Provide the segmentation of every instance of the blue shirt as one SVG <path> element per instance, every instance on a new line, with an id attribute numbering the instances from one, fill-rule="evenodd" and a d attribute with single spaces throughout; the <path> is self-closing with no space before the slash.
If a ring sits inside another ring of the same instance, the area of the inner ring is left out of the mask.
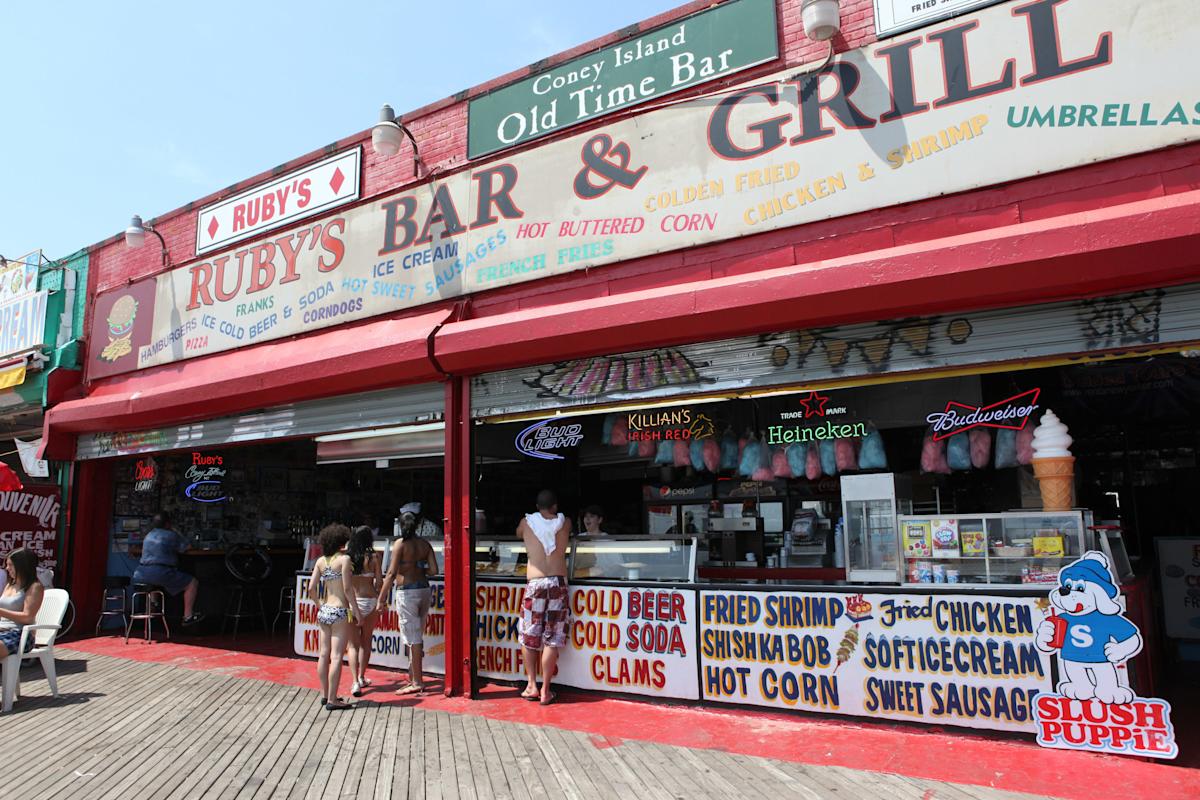
<path id="1" fill-rule="evenodd" d="M 1062 618 L 1067 621 L 1067 631 L 1060 657 L 1065 660 L 1086 663 L 1100 663 L 1108 661 L 1103 648 L 1110 641 L 1124 641 L 1137 633 L 1137 628 L 1129 621 L 1120 615 L 1106 615 L 1096 611 L 1081 615 L 1062 614 Z"/>
<path id="2" fill-rule="evenodd" d="M 157 565 L 173 567 L 178 567 L 178 554 L 188 549 L 189 544 L 186 538 L 179 533 L 169 530 L 157 528 L 147 533 L 142 546 L 141 565 Z"/>

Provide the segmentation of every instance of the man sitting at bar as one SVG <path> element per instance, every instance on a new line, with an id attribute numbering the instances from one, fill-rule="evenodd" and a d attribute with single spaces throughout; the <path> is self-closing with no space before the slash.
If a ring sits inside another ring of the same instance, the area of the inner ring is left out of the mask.
<path id="1" fill-rule="evenodd" d="M 202 620 L 204 615 L 195 612 L 195 603 L 198 592 L 198 579 L 178 569 L 178 556 L 189 548 L 190 544 L 186 537 L 171 529 L 172 520 L 168 512 L 161 512 L 152 519 L 152 528 L 143 539 L 140 562 L 133 574 L 133 582 L 160 586 L 173 597 L 183 593 L 184 612 L 183 625 L 192 625 Z"/>
<path id="2" fill-rule="evenodd" d="M 516 532 L 524 541 L 528 559 L 527 582 L 518 634 L 523 645 L 528 684 L 520 695 L 527 700 L 540 700 L 541 705 L 549 705 L 556 698 L 550 684 L 558 659 L 558 650 L 566 645 L 568 594 L 566 578 L 566 553 L 572 525 L 558 510 L 557 497 L 551 490 L 542 490 L 537 497 L 537 512 L 525 515 Z M 540 693 L 537 684 L 539 662 L 543 678 Z"/>

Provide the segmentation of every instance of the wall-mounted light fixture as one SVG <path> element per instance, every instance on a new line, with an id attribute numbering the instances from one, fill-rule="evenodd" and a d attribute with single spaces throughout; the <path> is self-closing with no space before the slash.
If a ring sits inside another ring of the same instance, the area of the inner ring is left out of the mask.
<path id="1" fill-rule="evenodd" d="M 384 104 L 381 109 L 378 122 L 372 127 L 372 147 L 374 151 L 385 157 L 395 156 L 399 151 L 406 136 L 411 143 L 414 155 L 414 171 L 419 174 L 419 170 L 423 165 L 416 140 L 412 133 L 404 123 L 396 117 L 394 111 L 390 105 Z"/>
<path id="2" fill-rule="evenodd" d="M 801 7 L 802 20 L 805 32 L 808 37 L 816 41 L 827 41 L 833 38 L 840 30 L 840 13 L 839 0 L 803 0 Z"/>
<path id="3" fill-rule="evenodd" d="M 162 263 L 164 267 L 170 265 L 169 253 L 164 238 L 154 228 L 145 226 L 139 215 L 133 215 L 131 222 L 124 233 L 127 247 L 133 249 L 141 248 L 145 243 L 147 232 L 154 234 L 160 241 L 161 247 Z"/>

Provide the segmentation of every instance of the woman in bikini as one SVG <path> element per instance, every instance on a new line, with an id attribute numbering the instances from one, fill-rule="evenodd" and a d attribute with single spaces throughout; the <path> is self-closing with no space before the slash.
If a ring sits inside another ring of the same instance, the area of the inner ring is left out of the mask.
<path id="1" fill-rule="evenodd" d="M 308 599 L 315 604 L 320 603 L 317 618 L 320 630 L 319 654 L 317 672 L 325 710 L 338 710 L 352 707 L 337 694 L 346 647 L 354 634 L 353 613 L 356 599 L 349 556 L 339 552 L 348 543 L 350 532 L 346 525 L 334 524 L 325 527 L 318 536 L 323 555 L 316 562 L 308 586 Z"/>
<path id="2" fill-rule="evenodd" d="M 380 556 L 373 549 L 374 537 L 371 528 L 360 525 L 351 535 L 347 550 L 350 561 L 357 611 L 355 624 L 349 645 L 349 661 L 354 680 L 351 691 L 353 696 L 360 697 L 363 689 L 371 684 L 366 672 L 371 656 L 373 632 L 378 618 L 377 599 L 382 581 Z"/>

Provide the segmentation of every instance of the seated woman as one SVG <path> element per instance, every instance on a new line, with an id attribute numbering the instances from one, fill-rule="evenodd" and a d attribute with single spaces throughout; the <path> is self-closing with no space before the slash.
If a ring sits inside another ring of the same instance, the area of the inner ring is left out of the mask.
<path id="1" fill-rule="evenodd" d="M 44 588 L 37 578 L 37 555 L 27 548 L 20 548 L 9 554 L 3 564 L 9 580 L 0 596 L 0 660 L 18 651 L 23 626 L 34 624 L 44 598 Z M 32 649 L 35 636 L 27 637 L 25 651 Z"/>
<path id="2" fill-rule="evenodd" d="M 198 590 L 198 581 L 192 576 L 178 569 L 178 556 L 189 548 L 189 542 L 185 537 L 171 529 L 172 519 L 166 512 L 161 512 L 152 519 L 152 527 L 143 540 L 140 562 L 133 574 L 133 582 L 160 586 L 173 597 L 183 593 L 184 611 L 183 625 L 191 625 L 200 621 L 204 615 L 196 613 L 194 608 Z"/>

